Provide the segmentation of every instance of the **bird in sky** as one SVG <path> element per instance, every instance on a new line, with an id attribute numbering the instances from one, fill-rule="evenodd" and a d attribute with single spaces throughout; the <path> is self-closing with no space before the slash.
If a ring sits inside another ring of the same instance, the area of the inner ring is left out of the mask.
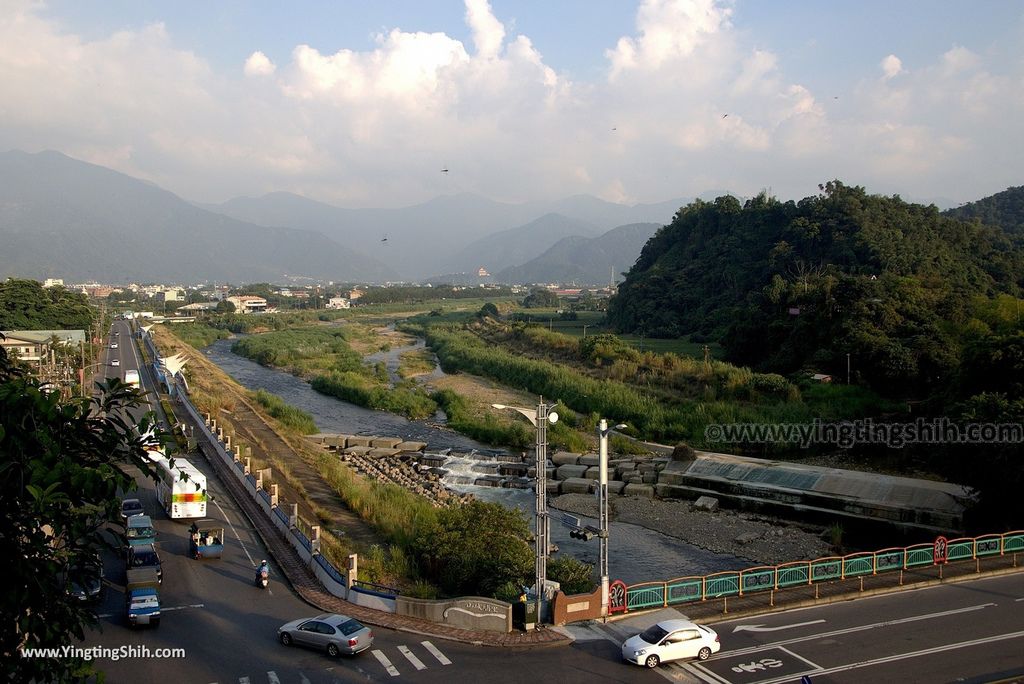
<path id="1" fill-rule="evenodd" d="M 381 242 L 387 242 L 388 238 L 386 234 L 382 237 Z"/>
<path id="2" fill-rule="evenodd" d="M 616 131 L 617 129 L 617 127 L 613 127 L 612 126 L 611 131 Z"/>
<path id="3" fill-rule="evenodd" d="M 441 169 L 441 173 L 447 174 L 449 171 L 450 170 L 446 167 L 445 167 Z"/>
<path id="4" fill-rule="evenodd" d="M 723 114 L 722 119 L 727 118 L 729 116 L 727 112 L 726 114 Z"/>

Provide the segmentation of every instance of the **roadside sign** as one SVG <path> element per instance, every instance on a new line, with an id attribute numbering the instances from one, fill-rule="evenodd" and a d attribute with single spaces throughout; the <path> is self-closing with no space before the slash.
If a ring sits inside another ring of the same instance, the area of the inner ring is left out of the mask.
<path id="1" fill-rule="evenodd" d="M 933 560 L 934 564 L 943 564 L 947 562 L 948 544 L 947 540 L 944 536 L 940 536 L 935 539 L 933 550 Z"/>

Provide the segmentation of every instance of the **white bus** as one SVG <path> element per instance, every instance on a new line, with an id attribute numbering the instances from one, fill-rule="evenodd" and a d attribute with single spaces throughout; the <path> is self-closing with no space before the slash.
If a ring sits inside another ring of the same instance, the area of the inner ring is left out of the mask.
<path id="1" fill-rule="evenodd" d="M 137 388 L 141 387 L 140 386 L 140 378 L 138 370 L 125 370 L 124 382 Z"/>
<path id="2" fill-rule="evenodd" d="M 171 519 L 206 518 L 207 506 L 207 483 L 205 475 L 184 458 L 173 458 L 173 467 L 167 458 L 161 456 L 155 459 L 158 475 L 156 490 L 157 498 Z M 151 452 L 151 457 L 157 456 Z"/>

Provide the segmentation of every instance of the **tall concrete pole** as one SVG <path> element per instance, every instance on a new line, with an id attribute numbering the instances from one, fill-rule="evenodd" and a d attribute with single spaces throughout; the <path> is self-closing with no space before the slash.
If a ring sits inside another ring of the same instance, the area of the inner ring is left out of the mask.
<path id="1" fill-rule="evenodd" d="M 536 429 L 536 448 L 535 457 L 536 479 L 536 530 L 535 537 L 536 549 L 535 560 L 536 582 L 536 604 L 538 625 L 542 619 L 542 599 L 546 581 L 546 563 L 549 550 L 549 521 L 547 511 L 546 481 L 547 441 L 548 406 L 541 399 L 537 407 L 535 423 Z"/>
<path id="2" fill-rule="evenodd" d="M 609 613 L 608 527 L 609 526 L 608 511 L 608 429 L 606 419 L 601 419 L 599 423 L 599 487 L 598 492 L 599 500 L 600 554 L 599 559 L 601 582 L 601 615 L 606 618 Z"/>

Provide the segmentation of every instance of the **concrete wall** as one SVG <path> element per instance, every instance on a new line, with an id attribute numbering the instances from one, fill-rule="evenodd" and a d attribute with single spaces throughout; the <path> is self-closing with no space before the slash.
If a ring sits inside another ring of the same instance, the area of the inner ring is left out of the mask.
<path id="1" fill-rule="evenodd" d="M 594 592 L 587 594 L 568 595 L 560 591 L 556 593 L 552 601 L 552 620 L 555 625 L 563 625 L 573 622 L 602 618 L 601 593 L 600 585 Z"/>
<path id="2" fill-rule="evenodd" d="M 415 617 L 464 629 L 490 631 L 505 633 L 512 632 L 512 605 L 495 599 L 480 597 L 462 597 L 455 599 L 433 601 L 399 596 L 396 600 L 396 613 Z"/>

